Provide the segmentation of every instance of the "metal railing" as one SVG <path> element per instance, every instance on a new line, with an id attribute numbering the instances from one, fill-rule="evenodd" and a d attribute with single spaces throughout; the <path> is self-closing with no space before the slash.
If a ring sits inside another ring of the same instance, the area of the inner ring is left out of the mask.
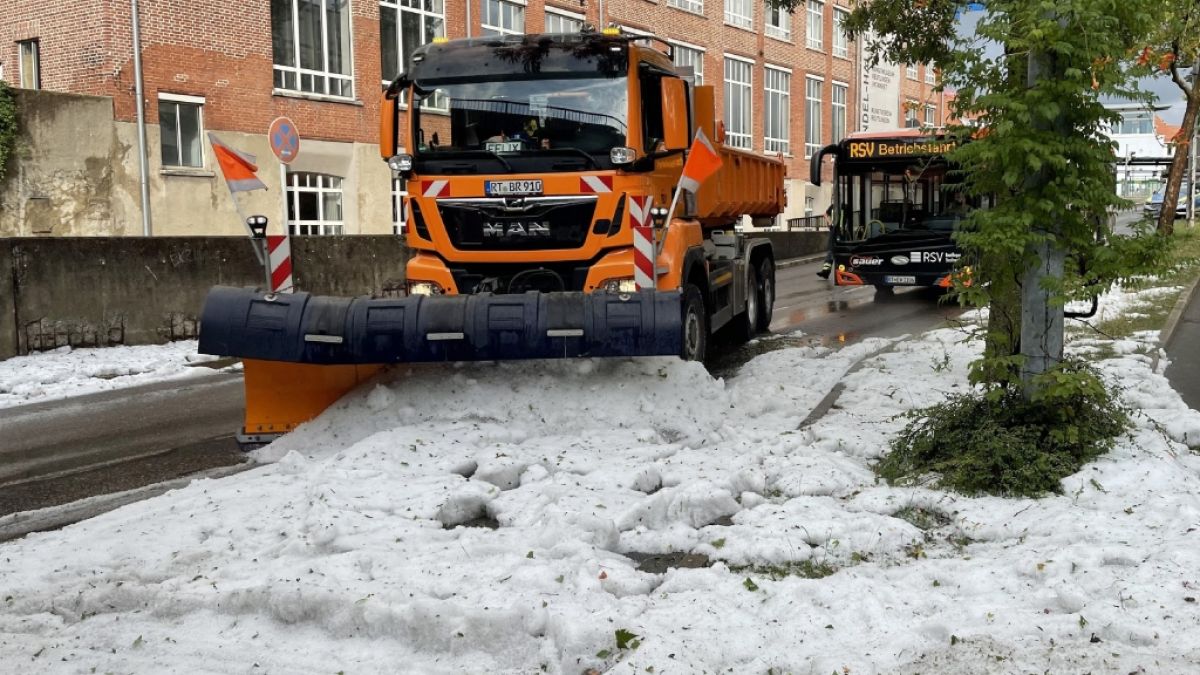
<path id="1" fill-rule="evenodd" d="M 787 231 L 811 231 L 828 230 L 824 216 L 820 215 L 795 218 L 790 218 L 786 220 Z"/>

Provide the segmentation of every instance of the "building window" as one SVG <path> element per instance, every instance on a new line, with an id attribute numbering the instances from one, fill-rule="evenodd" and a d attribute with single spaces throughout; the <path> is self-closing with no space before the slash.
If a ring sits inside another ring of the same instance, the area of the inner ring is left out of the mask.
<path id="1" fill-rule="evenodd" d="M 905 128 L 916 128 L 920 126 L 917 114 L 917 111 L 920 106 L 918 102 L 910 99 L 906 101 L 904 105 L 905 113 Z"/>
<path id="2" fill-rule="evenodd" d="M 765 69 L 764 89 L 765 93 L 764 120 L 765 151 L 786 154 L 790 154 L 790 88 L 791 72 L 768 65 Z"/>
<path id="3" fill-rule="evenodd" d="M 344 233 L 342 178 L 325 174 L 297 172 L 288 174 L 287 201 L 289 234 L 303 236 L 311 235 L 339 235 Z"/>
<path id="4" fill-rule="evenodd" d="M 752 62 L 732 57 L 726 56 L 724 61 L 725 77 L 724 99 L 725 99 L 726 144 L 732 147 L 751 149 L 752 115 Z"/>
<path id="5" fill-rule="evenodd" d="M 936 72 L 932 64 L 925 64 L 925 68 L 924 79 L 925 83 L 932 85 L 936 84 Z"/>
<path id="6" fill-rule="evenodd" d="M 481 24 L 483 35 L 523 34 L 525 30 L 525 3 L 508 0 L 482 0 L 483 4 L 482 9 Z"/>
<path id="7" fill-rule="evenodd" d="M 274 67 L 274 85 L 277 89 L 347 98 L 353 97 L 353 84 L 348 0 L 271 0 Z"/>
<path id="8" fill-rule="evenodd" d="M 790 12 L 784 9 L 767 5 L 765 9 L 766 18 L 765 35 L 786 41 L 791 41 L 791 16 Z"/>
<path id="9" fill-rule="evenodd" d="M 202 97 L 175 95 L 159 93 L 159 120 L 161 140 L 161 162 L 164 167 L 182 167 L 199 168 L 203 166 L 202 140 L 203 136 L 203 115 L 202 110 L 204 101 Z"/>
<path id="10" fill-rule="evenodd" d="M 387 85 L 408 67 L 411 55 L 419 46 L 427 44 L 436 37 L 445 37 L 445 17 L 443 0 L 380 0 L 380 32 L 382 63 L 382 80 Z"/>
<path id="11" fill-rule="evenodd" d="M 407 222 L 406 201 L 408 197 L 407 186 L 407 180 L 397 177 L 392 179 L 392 202 L 393 232 L 397 235 L 404 235 Z"/>
<path id="12" fill-rule="evenodd" d="M 725 22 L 731 25 L 746 28 L 752 28 L 752 0 L 725 0 Z"/>
<path id="13" fill-rule="evenodd" d="M 668 5 L 691 12 L 699 14 L 703 14 L 703 0 L 667 0 Z"/>
<path id="14" fill-rule="evenodd" d="M 547 7 L 545 17 L 545 33 L 576 33 L 581 32 L 584 23 L 584 19 L 583 15 L 568 13 L 560 10 L 552 9 Z"/>
<path id="15" fill-rule="evenodd" d="M 925 106 L 925 116 L 924 123 L 928 126 L 937 126 L 937 106 L 929 104 Z"/>
<path id="16" fill-rule="evenodd" d="M 821 103 L 821 92 L 824 80 L 809 75 L 806 80 L 806 125 L 805 148 L 805 158 L 809 158 L 821 149 Z"/>
<path id="17" fill-rule="evenodd" d="M 696 85 L 702 85 L 703 81 L 704 63 L 703 59 L 704 55 L 704 51 L 698 48 L 689 46 L 685 46 L 679 43 L 671 43 L 673 61 L 677 67 L 691 67 L 693 71 Z"/>
<path id="18" fill-rule="evenodd" d="M 918 80 L 918 69 L 916 65 L 910 64 L 906 66 L 906 78 L 913 80 Z"/>
<path id="19" fill-rule="evenodd" d="M 819 50 L 823 49 L 823 33 L 824 3 L 814 0 L 810 0 L 807 4 L 807 33 L 806 44 L 809 49 Z"/>
<path id="20" fill-rule="evenodd" d="M 844 27 L 845 22 L 849 19 L 849 12 L 839 8 L 835 8 L 835 29 L 833 37 L 833 45 L 832 49 L 834 57 L 845 58 L 849 58 L 849 39 Z"/>
<path id="21" fill-rule="evenodd" d="M 1121 120 L 1116 128 L 1116 134 L 1151 134 L 1154 132 L 1153 127 L 1153 123 L 1151 114 L 1147 112 L 1131 112 L 1129 113 L 1124 113 Z"/>
<path id="22" fill-rule="evenodd" d="M 19 87 L 27 89 L 41 89 L 40 74 L 40 55 L 39 42 L 35 40 L 18 41 L 19 53 Z"/>
<path id="23" fill-rule="evenodd" d="M 846 84 L 834 82 L 832 86 L 831 102 L 831 113 L 832 143 L 838 143 L 847 135 L 848 104 L 847 106 L 848 88 Z"/>

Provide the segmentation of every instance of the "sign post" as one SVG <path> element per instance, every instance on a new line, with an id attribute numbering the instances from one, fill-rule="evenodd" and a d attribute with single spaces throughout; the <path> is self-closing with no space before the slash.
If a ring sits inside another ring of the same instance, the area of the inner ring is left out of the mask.
<path id="1" fill-rule="evenodd" d="M 280 182 L 282 214 L 281 224 L 283 235 L 267 236 L 268 260 L 268 275 L 272 282 L 272 292 L 290 292 L 294 290 L 292 274 L 292 264 L 290 252 L 290 238 L 288 226 L 287 165 L 294 161 L 298 155 L 300 147 L 300 139 L 297 127 L 288 117 L 278 117 L 269 125 L 268 136 L 271 149 L 280 162 Z"/>

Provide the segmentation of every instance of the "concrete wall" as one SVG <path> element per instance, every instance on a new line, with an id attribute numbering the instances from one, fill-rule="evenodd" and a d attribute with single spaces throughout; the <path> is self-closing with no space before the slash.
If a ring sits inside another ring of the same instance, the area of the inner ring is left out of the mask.
<path id="1" fill-rule="evenodd" d="M 153 238 L 0 238 L 0 358 L 62 346 L 97 346 L 147 344 L 196 337 L 197 320 L 207 288 L 217 284 L 240 286 L 260 285 L 263 274 L 245 237 L 157 237 Z M 298 288 L 317 294 L 390 296 L 402 287 L 407 251 L 398 237 L 293 237 L 294 274 Z"/>
<path id="2" fill-rule="evenodd" d="M 828 231 L 810 231 L 808 232 L 779 232 L 745 233 L 750 237 L 759 237 L 771 239 L 777 261 L 806 257 L 825 253 L 828 247 Z"/>

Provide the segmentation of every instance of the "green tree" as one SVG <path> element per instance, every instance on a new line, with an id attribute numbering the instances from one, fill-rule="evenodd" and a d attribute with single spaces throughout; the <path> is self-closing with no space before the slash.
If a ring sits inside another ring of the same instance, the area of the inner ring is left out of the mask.
<path id="1" fill-rule="evenodd" d="M 955 237 L 974 273 L 972 285 L 956 289 L 961 301 L 990 307 L 984 354 L 972 366 L 972 381 L 983 386 L 987 409 L 1008 411 L 992 420 L 1000 426 L 1031 423 L 1042 431 L 1023 430 L 1012 442 L 1021 443 L 1051 434 L 1071 433 L 1069 419 L 1093 419 L 1098 405 L 1111 406 L 1111 397 L 1094 395 L 1105 388 L 1092 371 L 1062 362 L 1062 321 L 1045 320 L 1044 343 L 1058 343 L 1035 369 L 1021 353 L 1022 295 L 1036 288 L 1049 294 L 1051 308 L 1107 289 L 1116 279 L 1145 270 L 1163 250 L 1158 237 L 1113 237 L 1107 214 L 1124 203 L 1116 194 L 1113 170 L 1116 149 L 1104 130 L 1118 118 L 1100 103 L 1105 96 L 1145 99 L 1136 89 L 1137 55 L 1161 15 L 1156 0 L 988 0 L 972 35 L 958 35 L 958 14 L 967 9 L 967 0 L 873 0 L 854 9 L 846 25 L 850 33 L 864 38 L 869 56 L 899 63 L 932 63 L 941 74 L 941 86 L 957 90 L 953 111 L 972 122 L 947 131 L 965 141 L 948 158 L 962 167 L 962 185 L 969 194 L 994 196 L 993 209 L 975 211 Z M 1068 414 L 1034 419 L 1027 413 L 1012 414 L 1014 406 L 1028 413 L 1052 408 Z M 1044 276 L 1030 272 L 1057 258 L 1059 265 Z M 785 6 L 803 4 L 803 0 L 767 0 Z M 977 416 L 959 416 L 968 426 L 981 423 Z M 1044 462 L 1049 465 L 1070 467 L 1072 463 Z M 1087 440 L 1094 449 L 1104 441 Z"/>
<path id="2" fill-rule="evenodd" d="M 1174 205 L 1177 203 L 1200 107 L 1200 78 L 1184 76 L 1181 72 L 1181 63 L 1192 67 L 1200 54 L 1200 4 L 1192 0 L 1168 0 L 1158 8 L 1161 17 L 1138 56 L 1137 64 L 1148 70 L 1167 74 L 1183 94 L 1186 104 L 1179 135 L 1175 139 L 1175 151 L 1169 173 L 1157 226 L 1158 232 L 1172 234 L 1175 216 Z"/>

